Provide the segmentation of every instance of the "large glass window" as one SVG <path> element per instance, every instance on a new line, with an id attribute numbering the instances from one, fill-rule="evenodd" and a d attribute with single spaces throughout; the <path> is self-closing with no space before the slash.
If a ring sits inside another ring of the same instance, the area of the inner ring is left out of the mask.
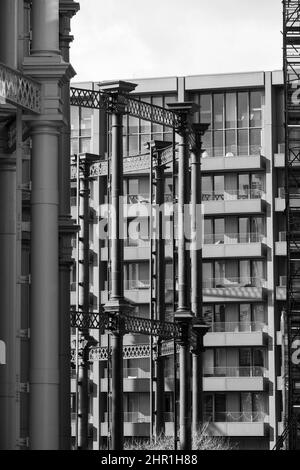
<path id="1" fill-rule="evenodd" d="M 236 94 L 234 93 L 227 93 L 226 96 L 226 128 L 236 128 Z"/>
<path id="2" fill-rule="evenodd" d="M 248 92 L 242 92 L 238 93 L 238 127 L 241 128 L 249 127 L 249 111 L 248 96 Z"/>
<path id="3" fill-rule="evenodd" d="M 214 129 L 223 129 L 224 127 L 224 95 L 222 94 L 214 94 L 213 98 L 214 110 Z"/>
<path id="4" fill-rule="evenodd" d="M 200 122 L 202 123 L 206 123 L 211 124 L 212 118 L 212 108 L 211 104 L 212 98 L 210 94 L 200 95 Z"/>
<path id="5" fill-rule="evenodd" d="M 250 93 L 250 127 L 261 127 L 262 125 L 262 95 L 260 91 L 253 91 L 251 92 Z"/>
<path id="6" fill-rule="evenodd" d="M 236 135 L 236 131 L 234 130 L 227 130 L 225 134 L 226 144 L 225 156 L 236 156 L 237 154 L 237 148 Z"/>

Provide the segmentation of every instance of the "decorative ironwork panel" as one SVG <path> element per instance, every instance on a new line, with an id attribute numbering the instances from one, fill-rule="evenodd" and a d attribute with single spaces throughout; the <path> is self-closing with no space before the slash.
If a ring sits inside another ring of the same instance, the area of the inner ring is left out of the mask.
<path id="1" fill-rule="evenodd" d="M 107 160 L 103 161 L 100 161 L 93 164 L 90 168 L 90 178 L 94 178 L 102 176 L 107 176 L 108 174 L 108 164 Z"/>
<path id="2" fill-rule="evenodd" d="M 107 110 L 110 101 L 108 95 L 103 94 L 98 91 L 71 87 L 70 90 L 70 106 L 76 106 L 94 109 L 102 109 Z"/>
<path id="3" fill-rule="evenodd" d="M 180 325 L 174 323 L 166 322 L 161 322 L 157 320 L 153 320 L 141 318 L 128 316 L 124 317 L 125 327 L 125 332 L 130 333 L 142 334 L 147 335 L 158 336 L 163 339 L 177 338 L 181 338 L 181 329 Z"/>
<path id="4" fill-rule="evenodd" d="M 161 152 L 160 155 L 160 164 L 162 165 L 166 165 L 172 163 L 173 159 L 173 150 L 174 152 L 173 146 L 171 146 Z"/>
<path id="5" fill-rule="evenodd" d="M 123 163 L 123 169 L 125 173 L 133 171 L 132 172 L 141 170 L 145 170 L 150 168 L 150 158 L 149 154 L 140 154 L 142 155 L 133 156 L 124 158 Z"/>
<path id="6" fill-rule="evenodd" d="M 41 88 L 40 84 L 27 77 L 19 72 L 0 63 L 0 102 L 3 101 L 30 112 L 38 114 L 41 112 Z"/>
<path id="7" fill-rule="evenodd" d="M 170 110 L 152 104 L 137 100 L 133 98 L 129 97 L 127 100 L 126 108 L 126 112 L 132 116 L 148 121 L 168 127 L 174 128 L 178 128 L 180 125 L 180 119 L 178 115 Z"/>
<path id="8" fill-rule="evenodd" d="M 81 329 L 98 329 L 104 331 L 107 327 L 109 319 L 108 315 L 104 313 L 100 315 L 97 313 L 93 313 L 86 314 L 82 312 L 71 311 L 71 327 L 75 327 Z"/>

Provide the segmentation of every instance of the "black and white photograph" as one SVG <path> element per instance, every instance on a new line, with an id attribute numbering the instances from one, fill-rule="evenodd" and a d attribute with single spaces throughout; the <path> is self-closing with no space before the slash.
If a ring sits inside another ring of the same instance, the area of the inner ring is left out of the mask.
<path id="1" fill-rule="evenodd" d="M 203 455 L 239 455 L 236 451 L 300 451 L 300 0 L 0 0 L 0 451 L 70 451 L 72 456 L 83 455 L 88 466 L 90 454 L 99 465 L 133 468 L 143 465 L 203 465 Z"/>

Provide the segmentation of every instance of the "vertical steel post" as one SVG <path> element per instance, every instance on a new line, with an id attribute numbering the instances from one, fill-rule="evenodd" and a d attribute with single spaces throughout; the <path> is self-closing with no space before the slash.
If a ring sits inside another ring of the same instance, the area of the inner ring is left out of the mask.
<path id="1" fill-rule="evenodd" d="M 156 236 L 155 240 L 156 248 L 156 267 L 155 271 L 156 295 L 156 319 L 162 322 L 165 322 L 165 248 L 163 224 L 164 220 L 164 169 L 161 165 L 158 144 L 154 141 L 152 144 L 157 156 L 156 164 L 154 169 L 155 189 L 156 224 Z M 161 338 L 157 338 L 155 366 L 156 372 L 156 386 L 155 403 L 156 413 L 155 430 L 156 438 L 165 433 L 164 398 L 164 358 L 161 354 Z"/>
<path id="2" fill-rule="evenodd" d="M 192 351 L 192 427 L 193 435 L 200 430 L 201 423 L 203 422 L 203 382 L 202 361 L 203 335 L 206 331 L 202 318 L 202 306 L 203 302 L 202 291 L 202 222 L 201 204 L 202 202 L 201 187 L 201 173 L 200 169 L 201 165 L 201 138 L 204 132 L 208 129 L 208 125 L 194 124 L 192 127 L 194 134 L 194 142 L 191 148 L 191 241 L 191 310 L 197 320 L 197 326 L 198 332 L 196 342 L 196 346 Z M 200 330 L 202 324 L 202 329 Z"/>
<path id="3" fill-rule="evenodd" d="M 153 277 L 153 226 L 153 163 L 153 151 L 152 146 L 148 144 L 150 152 L 150 163 L 149 186 L 149 205 L 150 209 L 149 234 L 149 243 L 150 253 L 149 262 L 150 296 L 149 304 L 150 314 L 150 320 L 153 320 L 153 286 L 154 282 Z M 154 378 L 153 355 L 153 337 L 151 334 L 150 339 L 150 398 L 149 402 L 150 406 L 150 442 L 152 443 L 154 431 L 154 407 L 153 392 Z"/>
<path id="4" fill-rule="evenodd" d="M 105 311 L 111 314 L 112 388 L 111 430 L 112 436 L 111 440 L 112 450 L 123 450 L 124 430 L 123 395 L 123 339 L 122 314 L 126 313 L 129 307 L 124 298 L 123 248 L 124 249 L 123 237 L 123 148 L 122 150 L 123 138 L 122 132 L 123 126 L 123 115 L 125 111 L 126 94 L 135 89 L 136 85 L 119 81 L 121 82 L 107 82 L 100 88 L 110 94 L 111 102 L 110 112 L 112 113 L 112 131 L 111 182 L 111 232 L 110 236 L 111 242 L 111 288 L 109 301 L 104 307 Z"/>
<path id="5" fill-rule="evenodd" d="M 175 320 L 180 323 L 182 331 L 182 336 L 179 341 L 180 349 L 179 358 L 180 364 L 180 407 L 179 411 L 180 419 L 180 444 L 181 450 L 190 450 L 192 446 L 191 431 L 191 414 L 190 397 L 191 393 L 190 372 L 190 347 L 189 343 L 192 315 L 190 309 L 190 260 L 189 253 L 186 246 L 186 232 L 187 222 L 185 215 L 190 201 L 189 178 L 189 117 L 195 109 L 195 104 L 188 102 L 184 103 L 173 103 L 168 105 L 168 107 L 179 114 L 181 123 L 177 131 L 179 135 L 178 174 L 178 305 L 175 314 Z"/>

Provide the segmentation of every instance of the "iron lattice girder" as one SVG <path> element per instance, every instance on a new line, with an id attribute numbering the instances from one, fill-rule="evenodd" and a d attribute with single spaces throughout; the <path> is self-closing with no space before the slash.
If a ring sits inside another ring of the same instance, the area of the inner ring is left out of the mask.
<path id="1" fill-rule="evenodd" d="M 125 113 L 138 118 L 171 128 L 179 128 L 181 125 L 181 121 L 179 115 L 169 110 L 159 106 L 137 100 L 127 95 L 121 95 L 125 104 Z M 71 106 L 77 106 L 95 109 L 102 109 L 106 111 L 109 111 L 111 103 L 111 98 L 109 94 L 105 92 L 71 87 L 70 92 L 70 102 Z"/>
<path id="2" fill-rule="evenodd" d="M 144 170 L 150 170 L 150 154 L 143 154 L 134 156 L 126 157 L 123 160 L 123 169 L 124 173 L 134 172 Z M 108 160 L 100 160 L 90 165 L 90 178 L 95 178 L 108 175 Z M 161 166 L 169 165 L 173 160 L 173 156 L 174 148 L 172 144 L 170 146 L 160 152 L 160 162 Z M 75 180 L 77 176 L 77 168 L 76 164 L 71 164 L 71 179 Z"/>
<path id="3" fill-rule="evenodd" d="M 149 358 L 151 354 L 150 343 L 146 344 L 127 345 L 123 346 L 123 359 L 132 359 Z M 97 347 L 94 346 L 89 349 L 89 362 L 108 361 L 108 347 Z M 174 354 L 174 342 L 170 341 L 163 341 L 161 347 L 161 356 L 169 356 Z M 75 358 L 76 350 L 72 348 L 71 355 L 71 362 L 75 362 Z M 179 345 L 177 345 L 176 348 L 177 354 L 179 351 Z"/>
<path id="4" fill-rule="evenodd" d="M 41 88 L 40 84 L 16 70 L 10 68 L 5 65 L 0 63 L 0 103 L 2 102 L 7 103 L 32 113 L 40 114 L 41 110 Z"/>
<path id="5" fill-rule="evenodd" d="M 180 324 L 168 322 L 161 322 L 158 320 L 153 320 L 124 315 L 117 316 L 111 313 L 92 313 L 86 314 L 82 312 L 71 311 L 71 327 L 82 329 L 97 329 L 101 331 L 99 332 L 112 331 L 118 327 L 116 324 L 118 319 L 122 320 L 123 334 L 140 334 L 144 335 L 157 336 L 163 339 L 174 339 L 179 340 L 182 336 L 182 328 Z"/>

